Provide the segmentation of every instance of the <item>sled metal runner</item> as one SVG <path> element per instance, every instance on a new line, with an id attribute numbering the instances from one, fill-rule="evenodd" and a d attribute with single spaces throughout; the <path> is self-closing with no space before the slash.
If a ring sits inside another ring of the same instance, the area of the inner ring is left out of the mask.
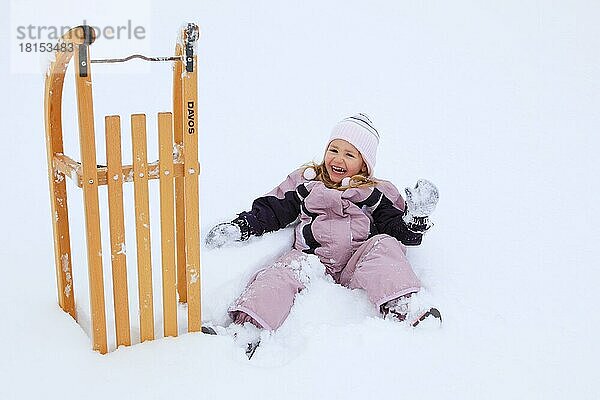
<path id="1" fill-rule="evenodd" d="M 134 189 L 136 243 L 140 341 L 153 340 L 155 324 L 150 232 L 148 180 L 158 179 L 160 187 L 160 223 L 162 282 L 162 314 L 164 336 L 178 336 L 177 302 L 187 303 L 187 324 L 189 332 L 201 332 L 200 245 L 198 179 L 200 168 L 198 158 L 197 57 L 195 44 L 199 37 L 198 25 L 188 24 L 182 30 L 173 57 L 150 57 L 135 55 L 122 59 L 91 60 L 90 49 L 96 38 L 94 30 L 89 26 L 78 26 L 67 32 L 60 40 L 70 51 L 57 51 L 46 76 L 44 106 L 48 171 L 59 306 L 77 321 L 74 289 L 66 178 L 70 178 L 83 191 L 90 306 L 92 348 L 103 354 L 108 352 L 104 283 L 104 260 L 110 260 L 114 305 L 116 346 L 132 344 L 127 277 L 132 271 L 128 270 L 125 249 L 123 197 L 123 184 L 133 183 Z M 106 166 L 97 164 L 91 64 L 123 62 L 136 58 L 151 61 L 170 61 L 174 63 L 173 80 L 173 111 L 158 113 L 159 160 L 152 162 L 147 161 L 147 130 L 145 113 L 130 116 L 133 165 L 122 165 L 120 115 L 104 117 L 104 130 L 106 145 Z M 74 64 L 81 161 L 75 160 L 64 153 L 62 121 L 62 99 L 65 74 L 72 58 Z M 108 202 L 110 254 L 103 258 L 100 219 L 101 209 L 97 187 L 102 185 L 107 185 Z"/>

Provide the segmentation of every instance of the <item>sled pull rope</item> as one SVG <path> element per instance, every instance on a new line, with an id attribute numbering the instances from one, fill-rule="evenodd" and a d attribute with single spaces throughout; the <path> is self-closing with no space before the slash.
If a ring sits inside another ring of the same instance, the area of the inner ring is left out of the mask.
<path id="1" fill-rule="evenodd" d="M 200 34 L 198 26 L 192 23 L 189 23 L 184 30 L 185 51 L 185 55 L 177 56 L 155 57 L 151 57 L 140 54 L 133 54 L 123 58 L 95 59 L 91 59 L 89 63 L 102 63 L 106 64 L 111 63 L 123 63 L 135 59 L 140 59 L 144 61 L 157 62 L 181 61 L 185 63 L 187 73 L 188 72 L 193 72 L 193 65 L 194 47 L 199 38 Z M 89 27 L 85 26 L 86 32 L 86 39 L 89 35 Z M 88 40 L 86 44 L 91 44 L 92 40 Z"/>
<path id="2" fill-rule="evenodd" d="M 139 54 L 134 54 L 128 56 L 124 58 L 98 59 L 93 59 L 89 61 L 92 63 L 121 63 L 129 61 L 133 59 L 140 59 L 146 61 L 156 62 L 160 62 L 179 61 L 183 58 L 178 56 L 156 57 L 150 57 Z"/>

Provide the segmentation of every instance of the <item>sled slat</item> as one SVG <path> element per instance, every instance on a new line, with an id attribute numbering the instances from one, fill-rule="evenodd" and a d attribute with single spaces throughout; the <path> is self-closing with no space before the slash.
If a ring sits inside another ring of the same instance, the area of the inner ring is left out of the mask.
<path id="1" fill-rule="evenodd" d="M 91 74 L 89 58 L 88 44 L 75 45 L 75 82 L 77 97 L 81 161 L 83 180 L 83 193 L 85 216 L 87 252 L 89 279 L 93 349 L 103 354 L 107 352 L 107 344 L 103 273 L 98 187 L 96 167 L 96 153 Z"/>
<path id="2" fill-rule="evenodd" d="M 186 269 L 187 285 L 188 319 L 188 332 L 197 332 L 201 330 L 201 299 L 200 282 L 201 278 L 200 263 L 199 201 L 199 189 L 198 178 L 199 174 L 198 163 L 198 118 L 197 95 L 197 57 L 193 55 L 193 72 L 187 72 L 182 75 L 184 128 L 183 138 L 184 142 L 184 156 L 185 174 L 184 183 L 185 197 L 184 201 L 185 207 L 185 237 L 187 261 Z"/>
<path id="3" fill-rule="evenodd" d="M 107 173 L 108 178 L 108 196 L 111 254 L 113 289 L 113 297 L 117 346 L 123 345 L 127 346 L 131 345 L 127 277 L 125 246 L 123 197 L 123 186 L 121 144 L 121 129 L 119 116 L 106 116 L 105 120 Z"/>
<path id="4" fill-rule="evenodd" d="M 177 324 L 177 305 L 175 251 L 175 241 L 174 192 L 173 169 L 173 122 L 171 113 L 158 113 L 159 154 L 160 164 L 160 197 L 161 231 L 162 271 L 163 301 L 164 336 L 177 336 L 178 331 Z"/>
<path id="5" fill-rule="evenodd" d="M 175 177 L 176 237 L 177 288 L 179 296 L 179 301 L 183 303 L 187 302 L 186 266 L 185 235 L 185 221 L 184 200 L 185 196 L 183 174 Z M 183 64 L 181 60 L 174 62 L 173 77 L 173 108 L 174 130 L 174 141 L 179 149 L 183 149 L 183 121 L 182 78 Z M 175 51 L 176 55 L 182 55 L 182 46 L 177 43 Z"/>
<path id="6" fill-rule="evenodd" d="M 146 119 L 145 114 L 133 114 L 131 118 L 132 141 L 133 151 L 133 170 L 136 232 L 137 254 L 138 285 L 140 320 L 140 341 L 154 340 L 154 319 L 153 300 L 151 254 L 149 203 L 149 195 L 147 169 Z"/>

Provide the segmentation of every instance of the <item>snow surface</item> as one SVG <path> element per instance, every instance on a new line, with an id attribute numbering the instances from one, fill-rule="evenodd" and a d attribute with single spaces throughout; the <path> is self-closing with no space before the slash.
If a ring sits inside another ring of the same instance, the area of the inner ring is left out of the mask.
<path id="1" fill-rule="evenodd" d="M 412 330 L 379 318 L 363 294 L 334 284 L 314 267 L 310 288 L 299 295 L 290 317 L 276 334 L 266 337 L 250 362 L 230 338 L 195 334 L 147 342 L 100 356 L 90 350 L 87 281 L 80 191 L 69 185 L 74 289 L 82 329 L 57 307 L 42 107 L 43 74 L 10 74 L 7 57 L 1 57 L 3 142 L 0 151 L 3 173 L 1 255 L 0 399 L 92 399 L 163 398 L 299 399 L 324 398 L 511 399 L 515 398 L 598 399 L 599 258 L 598 162 L 600 115 L 600 4 L 593 1 L 419 1 L 375 2 L 307 0 L 303 2 L 202 1 L 187 3 L 185 9 L 167 1 L 144 2 L 138 6 L 151 13 L 151 55 L 170 55 L 175 42 L 174 29 L 188 19 L 200 24 L 200 88 L 201 232 L 249 207 L 252 199 L 270 190 L 295 168 L 310 160 L 320 161 L 329 129 L 341 118 L 362 111 L 371 116 L 382 137 L 375 174 L 402 188 L 426 177 L 441 191 L 433 228 L 420 247 L 410 249 L 409 258 L 445 316 L 440 330 Z M 229 248 L 202 251 L 203 319 L 215 323 L 226 323 L 225 311 L 253 272 L 285 251 L 293 241 L 291 228 Z M 102 115 L 120 113 L 127 143 L 129 113 L 147 112 L 149 139 L 156 126 L 156 112 L 170 110 L 171 70 L 167 65 L 153 65 L 140 75 L 104 73 L 107 66 L 96 65 L 93 74 L 99 163 L 103 158 Z M 64 120 L 66 154 L 79 159 L 73 80 L 70 76 L 65 85 Z M 58 23 L 73 23 L 61 19 L 69 1 L 51 2 Z M 157 265 L 158 226 L 152 221 L 153 258 Z M 135 242 L 128 226 L 128 257 L 134 257 Z M 3 2 L 0 22 L 8 28 L 7 3 Z M 13 33 L 4 28 L 0 37 L 4 49 Z M 105 289 L 109 310 L 111 286 L 106 272 Z M 155 269 L 155 296 L 160 296 L 159 275 Z M 135 300 L 135 282 L 130 271 L 130 295 Z M 156 145 L 149 146 L 150 162 L 157 157 Z M 152 184 L 151 195 L 158 199 L 157 185 Z M 103 206 L 103 228 L 106 233 L 106 210 Z M 132 322 L 138 317 L 132 304 Z"/>

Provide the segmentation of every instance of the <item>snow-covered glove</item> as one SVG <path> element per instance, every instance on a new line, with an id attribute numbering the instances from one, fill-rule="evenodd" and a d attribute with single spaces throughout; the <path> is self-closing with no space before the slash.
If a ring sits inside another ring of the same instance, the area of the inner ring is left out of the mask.
<path id="1" fill-rule="evenodd" d="M 429 220 L 429 215 L 435 210 L 439 197 L 438 189 L 434 184 L 424 179 L 419 179 L 414 188 L 405 188 L 406 198 L 406 205 L 403 219 L 409 230 L 419 233 L 423 233 L 434 225 Z"/>
<path id="2" fill-rule="evenodd" d="M 221 223 L 212 228 L 207 235 L 205 241 L 207 248 L 218 248 L 236 241 L 243 241 L 248 239 L 250 235 L 249 231 L 249 227 L 246 220 L 243 218 L 239 217 L 230 222 Z"/>

